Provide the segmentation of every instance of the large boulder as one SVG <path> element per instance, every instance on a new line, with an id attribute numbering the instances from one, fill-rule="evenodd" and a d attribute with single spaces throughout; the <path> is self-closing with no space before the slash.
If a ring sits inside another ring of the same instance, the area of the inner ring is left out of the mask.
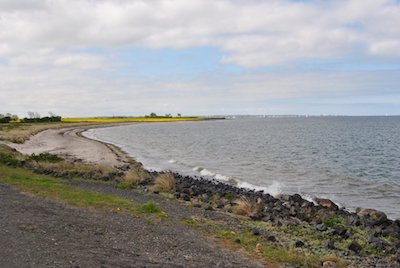
<path id="1" fill-rule="evenodd" d="M 329 199 L 317 198 L 315 198 L 314 201 L 321 207 L 328 209 L 334 210 L 338 210 L 339 208 L 334 202 Z"/>

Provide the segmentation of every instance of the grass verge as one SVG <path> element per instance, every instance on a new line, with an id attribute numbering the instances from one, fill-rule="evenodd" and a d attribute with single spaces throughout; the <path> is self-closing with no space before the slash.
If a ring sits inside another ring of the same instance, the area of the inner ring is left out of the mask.
<path id="1" fill-rule="evenodd" d="M 98 193 L 87 191 L 75 186 L 66 185 L 62 179 L 60 179 L 48 176 L 35 174 L 29 170 L 17 168 L 8 167 L 0 164 L 0 182 L 11 186 L 19 190 L 41 197 L 46 198 L 74 206 L 92 208 L 103 211 L 123 212 L 127 212 L 135 216 L 139 216 L 143 214 L 153 214 L 164 218 L 167 215 L 154 203 L 139 204 L 130 200 L 124 199 L 114 195 Z"/>

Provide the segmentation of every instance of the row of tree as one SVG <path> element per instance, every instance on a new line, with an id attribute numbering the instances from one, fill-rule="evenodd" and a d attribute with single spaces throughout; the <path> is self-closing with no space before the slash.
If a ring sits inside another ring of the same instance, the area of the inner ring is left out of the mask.
<path id="1" fill-rule="evenodd" d="M 146 118 L 171 118 L 174 117 L 170 114 L 165 114 L 164 116 L 158 115 L 155 113 L 150 113 L 150 115 L 145 115 Z M 179 113 L 178 112 L 177 117 L 181 117 L 181 114 Z"/>
<path id="2" fill-rule="evenodd" d="M 0 114 L 0 123 L 8 123 L 12 121 L 18 121 L 18 120 L 23 123 L 28 123 L 57 122 L 61 122 L 62 117 L 58 116 L 51 112 L 49 112 L 49 116 L 41 117 L 39 113 L 35 112 L 28 112 L 28 117 L 23 118 L 19 120 L 18 116 L 17 115 L 13 115 L 9 113 L 5 114 Z"/>
<path id="3" fill-rule="evenodd" d="M 7 114 L 0 114 L 0 123 L 9 123 L 9 122 L 14 120 L 18 120 L 18 116 L 17 115 L 13 115 L 9 113 L 5 113 Z"/>

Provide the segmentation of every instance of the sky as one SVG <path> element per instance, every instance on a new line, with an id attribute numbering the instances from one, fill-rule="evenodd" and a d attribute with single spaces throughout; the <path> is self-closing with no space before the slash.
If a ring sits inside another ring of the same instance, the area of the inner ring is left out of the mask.
<path id="1" fill-rule="evenodd" d="M 44 116 L 51 112 L 65 117 L 142 115 L 154 112 L 158 114 L 209 115 L 239 114 L 366 115 L 400 115 L 400 1 L 388 0 L 211 0 L 0 0 L 0 113 L 11 113 L 26 117 L 28 111 L 37 112 Z"/>

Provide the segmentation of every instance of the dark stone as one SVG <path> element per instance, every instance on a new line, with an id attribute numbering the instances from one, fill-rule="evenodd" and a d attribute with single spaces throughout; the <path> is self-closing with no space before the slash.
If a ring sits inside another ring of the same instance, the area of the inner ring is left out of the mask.
<path id="1" fill-rule="evenodd" d="M 201 208 L 201 203 L 195 203 L 194 202 L 193 207 L 200 208 Z"/>
<path id="2" fill-rule="evenodd" d="M 290 195 L 289 200 L 295 203 L 299 203 L 298 204 L 302 203 L 303 199 L 299 194 L 295 194 L 291 196 Z"/>
<path id="3" fill-rule="evenodd" d="M 362 249 L 362 247 L 357 241 L 353 241 L 348 247 L 348 249 L 358 254 Z"/>
<path id="4" fill-rule="evenodd" d="M 335 249 L 335 242 L 332 240 L 331 240 L 327 243 L 326 247 L 327 249 L 331 249 L 331 250 Z"/>
<path id="5" fill-rule="evenodd" d="M 215 209 L 210 205 L 212 204 L 206 204 L 205 208 L 203 209 L 211 211 Z"/>
<path id="6" fill-rule="evenodd" d="M 271 235 L 267 237 L 267 241 L 274 242 L 278 241 L 277 240 L 275 236 L 273 235 Z"/>
<path id="7" fill-rule="evenodd" d="M 385 250 L 386 248 L 389 244 L 385 241 L 379 238 L 375 237 L 371 237 L 368 242 L 374 247 L 381 250 Z"/>
<path id="8" fill-rule="evenodd" d="M 350 236 L 351 235 L 349 231 L 343 227 L 341 226 L 337 225 L 333 227 L 332 235 L 333 233 L 333 235 L 337 235 L 344 239 L 348 239 Z"/>
<path id="9" fill-rule="evenodd" d="M 259 229 L 253 228 L 252 231 L 253 235 L 257 236 L 261 235 L 261 231 Z"/>
<path id="10" fill-rule="evenodd" d="M 257 213 L 255 214 L 250 216 L 250 219 L 254 221 L 259 221 L 263 219 L 264 218 L 264 214 L 262 213 Z"/>
<path id="11" fill-rule="evenodd" d="M 303 247 L 305 245 L 302 241 L 299 241 L 295 242 L 295 247 L 300 248 L 298 247 Z"/>
<path id="12" fill-rule="evenodd" d="M 224 208 L 225 205 L 223 201 L 222 200 L 218 200 L 220 201 L 217 201 L 217 208 L 222 209 L 220 208 Z"/>
<path id="13" fill-rule="evenodd" d="M 319 223 L 321 224 L 317 224 L 316 227 L 317 230 L 322 232 L 327 230 L 327 226 L 323 223 Z"/>

